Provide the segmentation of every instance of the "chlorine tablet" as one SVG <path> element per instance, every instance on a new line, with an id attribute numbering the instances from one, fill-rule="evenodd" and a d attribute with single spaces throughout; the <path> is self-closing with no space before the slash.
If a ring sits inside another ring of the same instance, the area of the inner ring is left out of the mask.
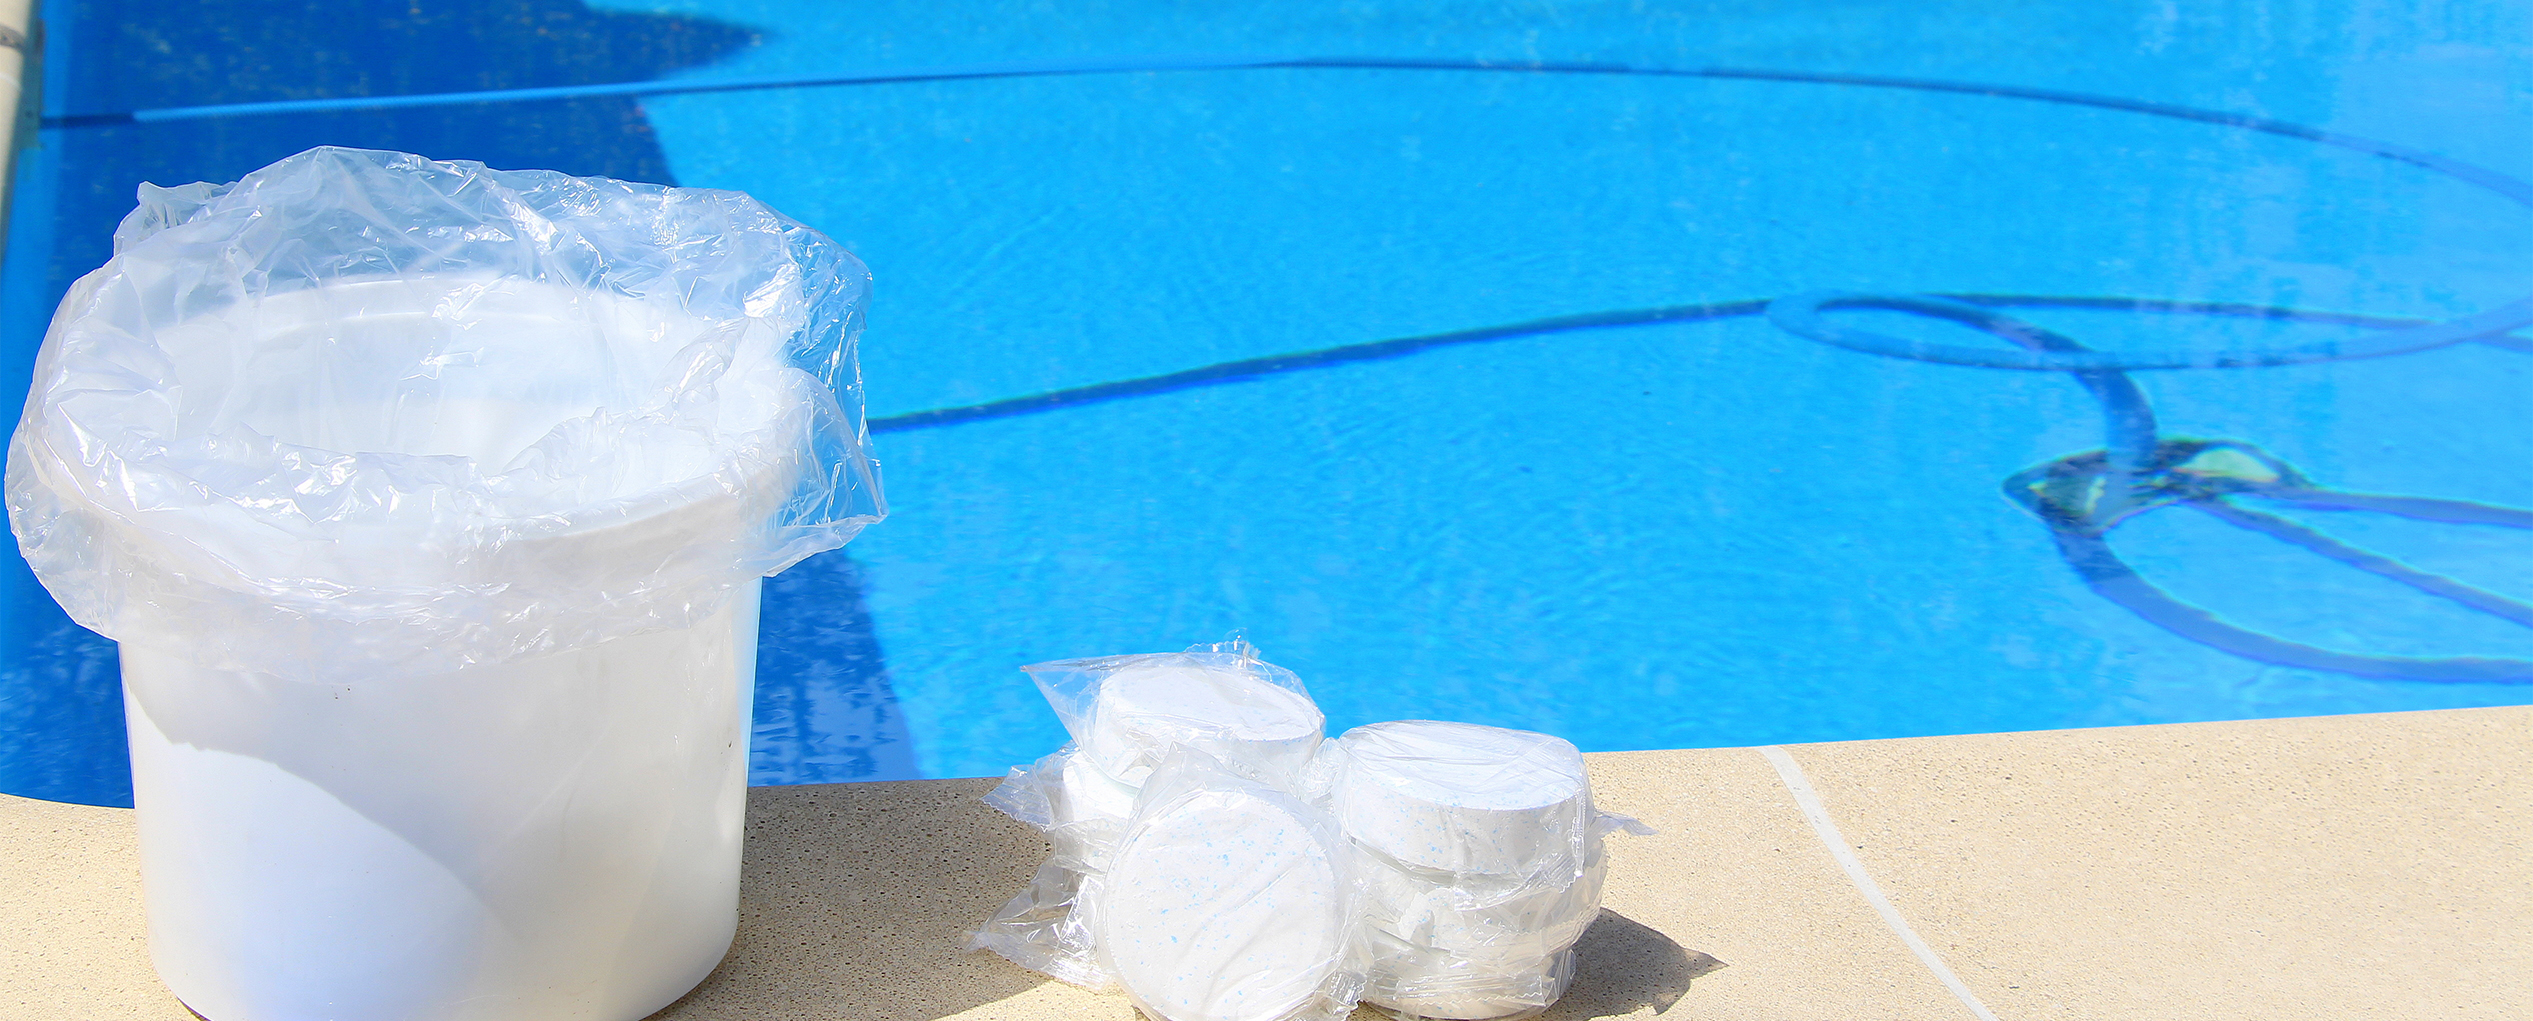
<path id="1" fill-rule="evenodd" d="M 1132 812 L 1138 792 L 1137 788 L 1114 779 L 1091 764 L 1078 751 L 1062 757 L 1062 765 L 1050 797 L 1055 822 L 1060 825 L 1094 822 L 1109 822 L 1122 825 Z"/>
<path id="2" fill-rule="evenodd" d="M 1402 720 L 1356 728 L 1342 737 L 1333 797 L 1336 815 L 1348 838 L 1408 865 L 1445 872 L 1519 874 L 1562 856 L 1570 861 L 1589 838 L 1593 822 L 1587 778 L 1579 751 L 1571 743 L 1549 735 L 1468 724 Z"/>
<path id="3" fill-rule="evenodd" d="M 1340 859 L 1297 801 L 1255 789 L 1199 790 L 1162 807 L 1146 806 L 1115 852 L 1092 923 L 1100 953 L 1124 988 L 1146 1010 L 1170 1021 L 1278 1021 L 1313 1002 L 1341 964 L 1350 929 Z"/>
<path id="4" fill-rule="evenodd" d="M 1591 847 L 1576 869 L 1543 870 L 1519 877 L 1442 876 L 1413 873 L 1373 857 L 1358 862 L 1356 872 L 1363 888 L 1365 924 L 1409 943 L 1471 958 L 1509 961 L 1547 956 L 1574 944 L 1598 913 L 1607 860 L 1597 847 Z"/>
<path id="5" fill-rule="evenodd" d="M 1156 661 L 1126 667 L 1102 679 L 1093 699 L 1087 729 L 1081 740 L 1082 758 L 1108 776 L 1128 785 L 1139 785 L 1171 747 L 1182 744 L 1197 748 L 1233 766 L 1268 777 L 1296 776 L 1324 736 L 1325 718 L 1305 694 L 1271 683 L 1248 670 L 1192 662 L 1182 657 L 1156 657 Z"/>

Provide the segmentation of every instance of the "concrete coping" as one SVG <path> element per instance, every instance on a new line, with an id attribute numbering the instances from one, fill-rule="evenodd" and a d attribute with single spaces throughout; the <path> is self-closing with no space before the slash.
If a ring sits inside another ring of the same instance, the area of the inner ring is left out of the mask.
<path id="1" fill-rule="evenodd" d="M 1584 937 L 1575 987 L 1545 1018 L 1786 1019 L 1935 1018 L 2240 1019 L 2533 1018 L 2533 707 L 2503 708 L 1587 756 L 1599 802 L 1657 827 L 1656 837 L 1613 837 L 1605 912 Z M 978 803 L 991 779 L 755 788 L 751 791 L 740 940 L 718 972 L 659 1019 L 1132 1019 L 1125 999 L 1082 992 L 960 947 L 966 931 L 1024 884 L 1048 848 L 1040 837 Z M 0 797 L 0 1019 L 188 1019 L 152 975 L 146 960 L 131 812 Z"/>

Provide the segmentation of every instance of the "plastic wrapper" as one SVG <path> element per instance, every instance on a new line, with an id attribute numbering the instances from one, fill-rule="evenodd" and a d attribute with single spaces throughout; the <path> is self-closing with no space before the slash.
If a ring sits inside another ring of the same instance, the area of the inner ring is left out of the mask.
<path id="1" fill-rule="evenodd" d="M 1025 667 L 1074 739 L 1078 757 L 1089 766 L 1129 787 L 1140 785 L 1158 763 L 1179 745 L 1201 749 L 1226 765 L 1282 787 L 1294 785 L 1324 738 L 1325 718 L 1295 675 L 1258 658 L 1255 648 L 1238 639 L 1177 653 L 1048 662 Z"/>
<path id="2" fill-rule="evenodd" d="M 1475 1018 L 1502 1020 L 1536 1015 L 1560 999 L 1575 977 L 1575 951 L 1568 949 L 1545 956 L 1502 960 L 1433 952 L 1375 930 L 1368 933 L 1371 979 L 1363 995 L 1374 1012 L 1401 1021 L 1452 1021 Z"/>
<path id="3" fill-rule="evenodd" d="M 1125 989 L 1148 1015 L 1168 1021 L 1278 1021 L 1339 1016 L 1356 995 L 1397 1019 L 1475 1019 L 1523 1017 L 1555 1003 L 1575 975 L 1574 946 L 1597 915 L 1606 868 L 1604 834 L 1642 825 L 1595 809 L 1579 750 L 1548 734 L 1418 720 L 1360 727 L 1334 742 L 1311 741 L 1297 732 L 1320 723 L 1297 678 L 1256 661 L 1254 650 L 1235 642 L 1174 655 L 1070 661 L 1029 667 L 1077 741 L 1011 775 L 985 800 L 1048 835 L 1055 852 L 1034 882 L 975 934 L 971 944 L 1080 986 Z"/>
<path id="4" fill-rule="evenodd" d="M 1025 667 L 1078 739 L 1027 767 L 1017 767 L 985 800 L 987 804 L 1047 834 L 1053 849 L 1046 870 L 972 934 L 969 949 L 991 949 L 1016 963 L 1085 988 L 1110 989 L 1116 980 L 1094 956 L 1088 932 L 1080 926 L 1153 768 L 1182 744 L 1205 749 L 1225 768 L 1288 788 L 1321 744 L 1325 720 L 1293 674 L 1260 660 L 1254 647 L 1237 639 L 1178 652 L 1041 663 Z"/>
<path id="5" fill-rule="evenodd" d="M 1357 857 L 1366 890 L 1365 919 L 1371 955 L 1366 999 L 1402 1017 L 1462 1019 L 1512 1017 L 1553 1004 L 1573 974 L 1569 950 L 1596 916 L 1606 867 L 1601 838 L 1609 828 L 1633 823 L 1595 811 L 1581 754 L 1572 744 L 1547 735 L 1458 723 L 1405 721 L 1358 727 L 1334 742 L 1313 772 Z"/>
<path id="6" fill-rule="evenodd" d="M 1071 744 L 1027 767 L 1018 767 L 983 800 L 991 807 L 1046 834 L 1054 848 L 1054 860 L 1076 869 L 1101 870 L 1132 812 L 1139 790 L 1099 772 Z"/>
<path id="7" fill-rule="evenodd" d="M 1322 769 L 1329 774 L 1331 804 L 1351 839 L 1406 865 L 1441 872 L 1516 876 L 1535 873 L 1569 876 L 1580 873 L 1580 862 L 1598 849 L 1601 830 L 1580 751 L 1568 741 L 1544 734 L 1469 724 L 1431 721 L 1399 721 L 1354 728 L 1335 742 Z"/>
<path id="8" fill-rule="evenodd" d="M 1366 884 L 1367 985 L 1363 997 L 1395 1018 L 1466 1019 L 1521 1017 L 1555 1003 L 1573 976 L 1572 947 L 1596 916 L 1607 863 L 1596 855 L 1572 884 L 1557 886 L 1540 876 L 1508 877 L 1429 873 L 1400 865 L 1359 847 L 1358 873 Z"/>
<path id="9" fill-rule="evenodd" d="M 35 573 L 76 621 L 121 642 L 180 650 L 194 663 L 305 679 L 373 668 L 408 674 L 448 671 L 693 625 L 721 611 L 738 585 L 844 541 L 884 513 L 875 464 L 868 453 L 854 353 L 867 293 L 867 271 L 830 240 L 741 194 L 442 163 L 402 154 L 321 147 L 226 184 L 151 188 L 117 232 L 113 260 L 73 285 L 41 347 L 25 412 L 8 453 L 9 520 Z"/>
<path id="10" fill-rule="evenodd" d="M 1151 774 L 1095 898 L 1086 902 L 1094 953 L 1141 1010 L 1165 1021 L 1336 1021 L 1352 1010 L 1362 985 L 1359 887 L 1344 839 L 1328 815 L 1289 792 L 1230 769 L 1201 750 L 1181 746 Z"/>
<path id="11" fill-rule="evenodd" d="M 1095 957 L 1082 905 L 1097 898 L 1101 875 L 1132 814 L 1138 791 L 1090 769 L 1069 745 L 1029 766 L 1018 767 L 984 799 L 988 805 L 1046 834 L 1054 850 L 1028 887 L 1008 901 L 970 935 L 968 950 L 991 950 L 1019 965 L 1080 987 L 1102 991 L 1115 988 L 1114 978 Z"/>
<path id="12" fill-rule="evenodd" d="M 970 936 L 967 950 L 989 950 L 1021 966 L 1079 987 L 1100 991 L 1114 991 L 1117 982 L 1094 953 L 1088 911 L 1076 910 L 1087 900 L 1097 900 L 1101 876 L 1052 859 L 1041 867 L 1027 888 L 1016 895 Z"/>

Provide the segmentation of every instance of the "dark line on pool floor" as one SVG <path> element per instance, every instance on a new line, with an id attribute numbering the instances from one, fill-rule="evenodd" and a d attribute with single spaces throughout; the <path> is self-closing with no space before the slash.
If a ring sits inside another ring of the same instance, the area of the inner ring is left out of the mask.
<path id="1" fill-rule="evenodd" d="M 2408 163 L 2460 178 L 2533 206 L 2533 188 L 2506 175 L 2404 146 L 2330 132 L 2286 121 L 2171 104 L 2052 89 L 1925 78 L 1731 67 L 1676 68 L 1587 61 L 1493 61 L 1480 59 L 1254 55 L 1248 56 L 1151 56 L 952 65 L 834 74 L 702 80 L 656 80 L 533 88 L 287 100 L 46 115 L 38 122 L 44 128 L 69 128 L 229 117 L 610 97 L 637 97 L 799 88 L 1136 73 L 1287 69 L 1456 71 L 1484 73 L 1639 76 L 1854 86 L 2020 99 L 2125 111 L 2258 131 L 2324 143 Z"/>
<path id="2" fill-rule="evenodd" d="M 1575 331 L 1672 323 L 1687 323 L 1755 316 L 1767 311 L 1771 298 L 1727 302 L 1664 306 L 1561 316 L 1472 329 L 1426 334 L 1225 362 L 1157 375 L 1110 381 L 973 404 L 924 410 L 868 419 L 871 433 L 900 432 L 1026 415 L 1123 399 L 1247 381 L 1282 374 L 1403 357 L 1447 347 Z M 2176 301 L 2115 296 L 2064 296 L 1996 294 L 1950 294 L 1937 296 L 1995 308 L 2059 308 L 2228 317 L 2390 329 L 2421 325 L 2435 320 L 2312 310 L 2234 302 Z M 2506 335 L 2479 338 L 2480 343 L 2533 354 L 2533 340 Z"/>
<path id="3" fill-rule="evenodd" d="M 1677 68 L 1588 61 L 1496 61 L 1462 58 L 1399 58 L 1368 56 L 1148 56 L 952 65 L 834 74 L 702 80 L 658 80 L 515 89 L 288 100 L 49 115 L 40 119 L 42 128 L 68 128 L 228 117 L 608 97 L 636 97 L 798 88 L 1135 73 L 1289 69 L 1454 71 L 1488 73 L 1639 76 L 1837 85 L 2021 99 L 2124 111 L 2259 131 L 2351 149 L 2445 173 L 2533 206 L 2533 188 L 2504 174 L 2404 146 L 2335 133 L 2286 121 L 2163 103 L 2053 89 L 1911 77 L 1727 67 Z"/>
<path id="4" fill-rule="evenodd" d="M 836 74 L 703 80 L 658 80 L 515 89 L 288 100 L 49 115 L 39 120 L 42 127 L 61 128 L 228 117 L 606 97 L 635 97 L 797 88 L 1136 73 L 1287 69 L 1457 71 L 1487 73 L 1638 76 L 1855 86 L 2021 99 L 2125 111 L 2259 131 L 2352 149 L 2453 175 L 2533 206 L 2533 189 L 2508 176 L 2412 148 L 2263 117 L 2063 90 L 1926 78 L 1730 67 L 1676 68 L 1587 61 L 1497 61 L 1461 58 L 1400 58 L 1359 56 L 1143 56 L 939 66 Z"/>
<path id="5" fill-rule="evenodd" d="M 1253 379 L 1283 373 L 1401 357 L 1443 347 L 1568 331 L 1673 322 L 1691 322 L 1760 314 L 1767 306 L 1766 300 L 1673 306 L 1563 316 L 1474 329 L 1421 335 L 1226 362 L 1159 375 L 1119 380 L 976 404 L 927 410 L 869 420 L 868 427 L 874 433 L 917 429 L 1007 417 Z"/>
<path id="6" fill-rule="evenodd" d="M 1594 61 L 1497 61 L 1463 58 L 1401 58 L 1370 56 L 1144 56 L 951 65 L 819 75 L 773 76 L 711 80 L 655 80 L 535 88 L 287 100 L 52 115 L 41 118 L 43 128 L 65 128 L 227 117 L 607 97 L 635 97 L 799 88 L 1136 73 L 1287 69 L 1460 71 L 1464 72 L 1665 77 L 1853 86 L 2022 99 L 2125 111 L 2260 131 L 2348 148 L 2446 173 L 2533 205 L 2533 190 L 2511 177 L 2411 148 L 2272 119 L 2171 104 L 2053 89 L 1911 77 L 1731 67 L 1677 68 Z"/>

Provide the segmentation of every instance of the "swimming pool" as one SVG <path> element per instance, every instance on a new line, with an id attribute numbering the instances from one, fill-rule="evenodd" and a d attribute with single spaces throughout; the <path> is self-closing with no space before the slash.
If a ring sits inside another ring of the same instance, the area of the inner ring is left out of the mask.
<path id="1" fill-rule="evenodd" d="M 50 4 L 42 134 L 16 179 L 0 329 L 17 382 L 61 287 L 97 262 L 136 181 L 224 180 L 320 142 L 745 190 L 845 242 L 878 276 L 864 363 L 893 517 L 770 583 L 753 762 L 758 783 L 988 774 L 1052 748 L 1063 734 L 1016 666 L 1045 658 L 1179 648 L 1239 629 L 1310 683 L 1334 726 L 1424 716 L 1552 730 L 1590 749 L 1677 747 L 2519 703 L 2533 685 L 2365 676 L 2387 657 L 2532 661 L 2533 536 L 2507 515 L 2533 506 L 2533 352 L 2503 338 L 2379 358 L 2124 373 L 2159 440 L 2238 444 L 2168 449 L 2160 508 L 2081 521 L 2106 442 L 2105 405 L 2072 375 L 1879 356 L 1798 336 L 1764 314 L 1770 300 L 1819 291 L 1966 295 L 2102 353 L 2360 348 L 2397 321 L 2470 317 L 2533 293 L 2533 213 L 2468 175 L 2294 134 L 2309 127 L 2533 179 L 2533 13 L 2494 3 L 2250 3 L 2194 13 L 2157 1 L 2001 13 L 1985 5 L 1796 4 L 1761 14 L 1703 5 L 1566 4 L 1104 5 L 1058 13 L 1023 4 L 512 3 L 416 14 L 403 2 L 315 17 L 316 4 Z M 112 646 L 70 624 L 11 559 L 0 699 L 0 792 L 108 803 L 125 798 Z M 1915 314 L 1831 312 L 1831 323 L 2011 355 L 2018 345 Z M 2443 500 L 2334 510 L 2313 492 Z M 2289 528 L 2189 511 L 2229 485 L 2231 505 Z M 511 90 L 382 107 L 344 99 Z M 2287 646 L 2355 656 L 2318 669 Z M 2461 600 L 2402 568 L 2473 586 Z"/>

